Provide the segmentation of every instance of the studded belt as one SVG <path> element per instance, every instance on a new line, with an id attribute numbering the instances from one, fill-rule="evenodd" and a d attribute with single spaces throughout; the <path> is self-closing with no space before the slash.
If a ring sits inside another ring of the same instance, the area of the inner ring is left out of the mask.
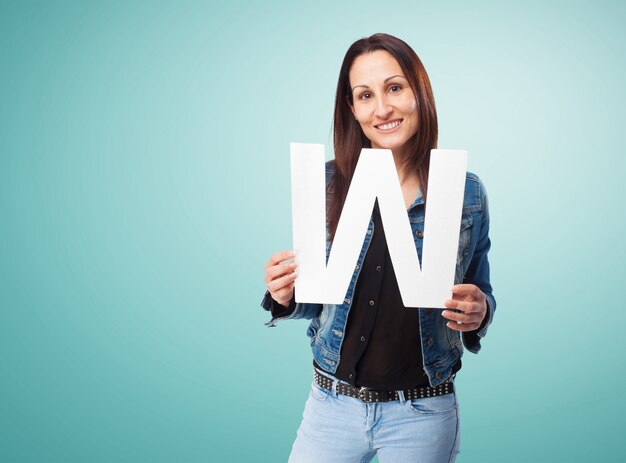
<path id="1" fill-rule="evenodd" d="M 375 389 L 364 387 L 358 388 L 348 384 L 342 383 L 338 383 L 336 387 L 336 393 L 359 399 L 366 403 L 385 402 L 399 400 L 398 391 L 392 391 Z M 402 390 L 405 400 L 411 400 L 438 396 L 448 394 L 454 392 L 454 385 L 452 381 L 447 381 L 435 387 L 425 386 Z M 314 370 L 314 379 L 316 384 L 328 390 L 332 390 L 333 380 L 321 374 Z"/>

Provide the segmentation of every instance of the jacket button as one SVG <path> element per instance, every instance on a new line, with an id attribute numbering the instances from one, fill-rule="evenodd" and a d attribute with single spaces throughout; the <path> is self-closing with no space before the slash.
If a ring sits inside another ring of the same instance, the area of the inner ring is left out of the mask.
<path id="1" fill-rule="evenodd" d="M 432 308 L 427 308 L 426 310 L 426 314 L 429 315 L 433 314 L 432 313 Z"/>
<path id="2" fill-rule="evenodd" d="M 435 375 L 436 378 L 440 378 L 441 376 L 441 372 L 439 371 L 437 371 Z"/>
<path id="3" fill-rule="evenodd" d="M 365 337 L 363 336 L 362 335 L 360 339 L 363 343 L 365 341 Z"/>
<path id="4" fill-rule="evenodd" d="M 351 379 L 353 378 L 353 374 L 351 372 L 349 375 L 350 380 Z"/>
<path id="5" fill-rule="evenodd" d="M 375 304 L 373 300 L 370 300 L 369 303 L 370 306 L 374 306 L 374 304 Z"/>
<path id="6" fill-rule="evenodd" d="M 429 338 L 427 342 L 427 343 L 429 347 L 432 346 L 433 342 L 433 339 L 431 338 Z"/>
<path id="7" fill-rule="evenodd" d="M 421 239 L 422 237 L 423 239 L 423 232 L 421 230 L 417 230 L 416 232 L 416 236 Z"/>

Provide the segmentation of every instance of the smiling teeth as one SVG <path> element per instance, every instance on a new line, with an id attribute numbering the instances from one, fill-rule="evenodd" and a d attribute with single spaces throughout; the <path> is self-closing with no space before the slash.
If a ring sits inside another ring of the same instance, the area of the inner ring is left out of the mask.
<path id="1" fill-rule="evenodd" d="M 380 129 L 385 130 L 389 130 L 394 128 L 400 125 L 401 121 L 395 121 L 386 124 L 378 125 L 377 127 Z"/>

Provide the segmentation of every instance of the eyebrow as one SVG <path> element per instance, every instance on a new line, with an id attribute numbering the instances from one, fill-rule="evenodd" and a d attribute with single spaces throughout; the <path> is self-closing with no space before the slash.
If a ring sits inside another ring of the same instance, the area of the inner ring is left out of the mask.
<path id="1" fill-rule="evenodd" d="M 385 79 L 383 83 L 387 83 L 388 81 L 397 77 L 407 80 L 404 76 L 400 75 L 395 75 Z M 361 85 L 357 85 L 352 88 L 352 92 L 353 90 L 359 87 L 370 88 L 366 85 L 362 84 Z"/>

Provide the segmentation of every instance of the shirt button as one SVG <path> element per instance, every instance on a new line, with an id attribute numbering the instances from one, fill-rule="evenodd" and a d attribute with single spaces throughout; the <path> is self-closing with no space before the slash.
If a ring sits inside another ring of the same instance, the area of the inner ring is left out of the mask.
<path id="1" fill-rule="evenodd" d="M 423 239 L 423 232 L 421 230 L 417 230 L 416 232 L 416 236 L 421 239 L 422 237 Z"/>
<path id="2" fill-rule="evenodd" d="M 370 300 L 369 303 L 370 306 L 374 306 L 374 304 L 375 304 L 373 300 Z"/>
<path id="3" fill-rule="evenodd" d="M 353 378 L 353 374 L 351 372 L 349 375 L 350 380 L 351 379 Z"/>
<path id="4" fill-rule="evenodd" d="M 376 270 L 380 272 L 382 269 L 382 268 L 380 265 L 376 267 Z"/>
<path id="5" fill-rule="evenodd" d="M 363 343 L 365 341 L 365 337 L 363 336 L 362 335 L 360 339 Z"/>

